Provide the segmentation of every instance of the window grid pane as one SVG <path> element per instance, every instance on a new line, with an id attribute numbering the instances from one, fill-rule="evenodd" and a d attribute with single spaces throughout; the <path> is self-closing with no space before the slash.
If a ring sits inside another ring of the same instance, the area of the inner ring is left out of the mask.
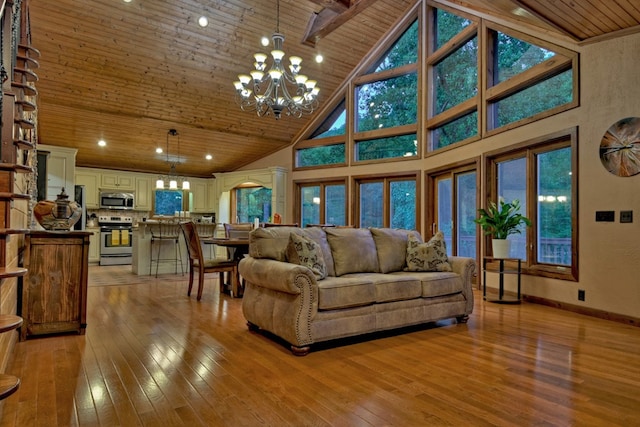
<path id="1" fill-rule="evenodd" d="M 433 150 L 445 147 L 455 143 L 477 135 L 478 125 L 478 116 L 477 112 L 473 112 L 438 128 L 434 129 L 432 133 L 433 137 Z"/>
<path id="2" fill-rule="evenodd" d="M 500 32 L 498 32 L 497 42 L 498 62 L 498 77 L 497 82 L 501 82 L 506 80 L 525 71 L 530 68 L 555 56 L 554 52 L 531 44 Z"/>
<path id="3" fill-rule="evenodd" d="M 415 180 L 405 180 L 401 181 L 391 181 L 390 186 L 390 228 L 399 228 L 412 230 L 416 228 L 416 184 Z"/>
<path id="4" fill-rule="evenodd" d="M 356 131 L 360 132 L 415 123 L 417 119 L 417 73 L 410 74 L 374 82 L 360 86 L 356 90 L 358 113 Z"/>
<path id="5" fill-rule="evenodd" d="M 339 184 L 335 185 L 327 185 L 325 188 L 325 223 L 339 225 L 346 225 L 346 189 L 344 184 Z"/>
<path id="6" fill-rule="evenodd" d="M 405 65 L 417 62 L 418 50 L 418 21 L 416 20 L 405 32 L 398 40 L 388 53 L 375 68 L 374 72 L 378 72 L 399 67 Z"/>
<path id="7" fill-rule="evenodd" d="M 478 69 L 477 64 L 477 38 L 473 38 L 441 62 L 434 66 L 436 101 L 435 113 L 439 114 L 471 98 L 477 94 Z"/>
<path id="8" fill-rule="evenodd" d="M 475 258 L 477 245 L 476 224 L 474 220 L 477 216 L 476 205 L 477 207 L 476 190 L 476 171 L 462 174 L 456 175 L 457 198 L 456 203 L 457 221 L 457 246 L 456 255 Z"/>
<path id="9" fill-rule="evenodd" d="M 445 242 L 447 250 L 447 255 L 452 256 L 452 237 L 453 229 L 452 206 L 453 190 L 451 178 L 447 178 L 438 180 L 437 187 L 437 227 L 438 231 L 442 231 L 445 237 Z"/>
<path id="10" fill-rule="evenodd" d="M 360 192 L 360 198 L 359 202 L 360 210 L 359 226 L 364 228 L 369 227 L 383 227 L 383 210 L 384 190 L 383 182 L 373 182 L 369 183 L 363 183 L 359 186 Z"/>
<path id="11" fill-rule="evenodd" d="M 572 102 L 573 98 L 573 73 L 571 69 L 510 96 L 496 103 L 497 119 L 496 127 L 500 127 L 554 108 Z"/>
<path id="12" fill-rule="evenodd" d="M 525 157 L 497 163 L 498 175 L 498 196 L 506 202 L 510 202 L 516 199 L 520 201 L 521 209 L 520 213 L 526 216 L 527 208 L 526 198 L 527 168 L 526 169 L 527 162 Z M 507 239 L 511 241 L 510 258 L 519 258 L 526 262 L 526 226 L 521 225 L 521 233 L 509 235 Z"/>
<path id="13" fill-rule="evenodd" d="M 539 263 L 563 265 L 571 266 L 572 258 L 572 214 L 571 149 L 567 147 L 537 155 L 537 252 L 536 256 Z"/>
<path id="14" fill-rule="evenodd" d="M 320 186 L 306 186 L 301 188 L 301 225 L 303 228 L 307 224 L 316 224 L 320 223 L 320 206 L 321 202 L 320 197 Z"/>
<path id="15" fill-rule="evenodd" d="M 435 44 L 436 50 L 442 46 L 465 28 L 471 24 L 470 20 L 461 17 L 440 9 L 436 9 L 436 21 Z"/>
<path id="16" fill-rule="evenodd" d="M 331 145 L 305 148 L 297 150 L 296 163 L 297 167 L 315 166 L 345 163 L 346 161 L 345 148 L 345 143 Z"/>
<path id="17" fill-rule="evenodd" d="M 381 159 L 416 156 L 417 154 L 417 138 L 415 134 L 396 136 L 370 140 L 359 142 L 356 145 L 356 157 L 358 161 Z"/>

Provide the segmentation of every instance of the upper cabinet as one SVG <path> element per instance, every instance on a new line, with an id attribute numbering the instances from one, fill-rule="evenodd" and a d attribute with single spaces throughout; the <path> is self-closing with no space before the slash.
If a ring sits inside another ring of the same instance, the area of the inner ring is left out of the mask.
<path id="1" fill-rule="evenodd" d="M 131 173 L 115 172 L 114 173 L 108 172 L 103 172 L 101 175 L 101 180 L 100 189 L 111 189 L 127 191 L 131 191 L 135 190 L 135 181 L 134 177 Z"/>
<path id="2" fill-rule="evenodd" d="M 145 176 L 141 174 L 135 176 L 135 210 L 152 210 L 152 200 L 153 190 L 152 185 L 154 182 L 150 176 Z"/>
<path id="3" fill-rule="evenodd" d="M 88 169 L 83 169 L 77 168 L 76 170 L 75 177 L 76 185 L 84 185 L 85 189 L 85 206 L 89 209 L 99 209 L 99 190 L 100 174 Z"/>
<path id="4" fill-rule="evenodd" d="M 52 146 L 42 144 L 38 144 L 38 150 L 48 152 L 46 171 L 47 176 L 46 189 L 46 193 L 42 199 L 55 200 L 57 195 L 61 193 L 64 187 L 65 193 L 73 197 L 75 181 L 74 173 L 75 169 L 75 161 L 77 150 L 64 147 Z"/>
<path id="5" fill-rule="evenodd" d="M 191 190 L 190 201 L 190 207 L 193 213 L 204 213 L 211 212 L 214 210 L 209 208 L 208 209 L 207 184 L 206 180 L 190 179 Z"/>

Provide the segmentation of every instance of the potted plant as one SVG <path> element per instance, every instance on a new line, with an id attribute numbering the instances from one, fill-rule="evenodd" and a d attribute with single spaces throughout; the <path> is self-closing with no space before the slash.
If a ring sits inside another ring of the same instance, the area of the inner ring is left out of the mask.
<path id="1" fill-rule="evenodd" d="M 531 226 L 531 221 L 527 218 L 519 213 L 520 207 L 520 202 L 516 199 L 511 202 L 506 202 L 501 197 L 498 204 L 490 200 L 488 209 L 478 209 L 479 217 L 474 221 L 481 226 L 486 235 L 491 235 L 493 239 L 492 244 L 493 256 L 496 258 L 508 258 L 510 250 L 510 241 L 506 238 L 512 234 L 517 234 L 521 233 L 521 225 Z"/>

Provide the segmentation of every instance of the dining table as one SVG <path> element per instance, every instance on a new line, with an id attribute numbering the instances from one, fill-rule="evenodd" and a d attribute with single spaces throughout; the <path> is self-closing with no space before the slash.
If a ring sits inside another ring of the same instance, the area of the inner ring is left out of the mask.
<path id="1" fill-rule="evenodd" d="M 222 246 L 230 249 L 229 253 L 231 258 L 236 262 L 236 266 L 240 261 L 249 251 L 249 238 L 240 238 L 209 237 L 201 239 L 202 244 L 208 244 Z M 240 281 L 240 277 L 237 267 L 235 280 L 230 281 L 233 285 L 225 284 L 225 291 L 227 288 L 232 297 L 241 297 L 244 290 L 244 284 Z"/>

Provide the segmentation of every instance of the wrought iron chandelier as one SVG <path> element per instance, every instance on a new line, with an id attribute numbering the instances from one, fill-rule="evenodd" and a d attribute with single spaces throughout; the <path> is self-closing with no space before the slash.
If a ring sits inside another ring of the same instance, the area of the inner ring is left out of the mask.
<path id="1" fill-rule="evenodd" d="M 166 143 L 166 161 L 169 165 L 169 174 L 160 176 L 156 182 L 156 189 L 164 189 L 168 184 L 168 188 L 172 190 L 177 190 L 179 181 L 182 190 L 190 190 L 190 184 L 187 178 L 178 175 L 176 171 L 177 164 L 180 164 L 180 141 L 178 132 L 174 129 L 170 129 L 167 134 Z M 169 136 L 178 136 L 177 149 L 177 155 L 172 158 L 169 155 Z"/>
<path id="2" fill-rule="evenodd" d="M 266 66 L 268 55 L 263 53 L 254 54 L 255 61 L 254 65 L 255 69 L 248 74 L 238 74 L 238 80 L 234 84 L 236 91 L 236 100 L 243 111 L 255 111 L 259 117 L 272 114 L 277 120 L 284 114 L 299 118 L 304 114 L 312 113 L 318 106 L 317 96 L 320 90 L 317 86 L 317 82 L 300 73 L 302 58 L 293 55 L 289 59 L 290 64 L 287 70 L 284 63 L 285 53 L 283 49 L 284 36 L 279 30 L 279 0 L 277 0 L 276 11 L 276 32 L 272 34 L 273 48 L 271 54 L 273 62 L 270 67 Z"/>

